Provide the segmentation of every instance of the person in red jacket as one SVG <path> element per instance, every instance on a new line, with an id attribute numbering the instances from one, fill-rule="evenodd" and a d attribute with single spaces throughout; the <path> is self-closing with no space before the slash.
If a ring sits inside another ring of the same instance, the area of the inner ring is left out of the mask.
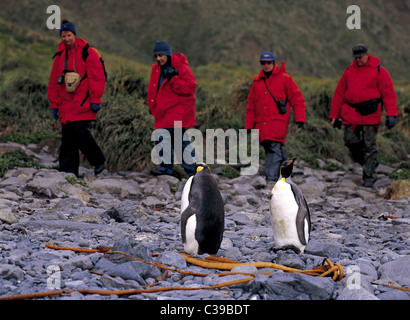
<path id="1" fill-rule="evenodd" d="M 397 109 L 396 94 L 393 86 L 393 82 L 387 69 L 380 65 L 380 59 L 374 56 L 369 55 L 367 44 L 358 44 L 352 48 L 354 59 L 352 63 L 344 72 L 337 86 L 331 103 L 330 118 L 334 127 L 338 127 L 345 124 L 344 135 L 344 142 L 350 151 L 352 156 L 353 160 L 361 164 L 363 168 L 363 185 L 367 187 L 372 187 L 376 179 L 375 172 L 378 165 L 376 139 L 378 128 L 381 122 L 382 110 L 382 104 L 386 111 L 386 125 L 388 129 L 394 128 L 396 121 L 396 117 L 399 112 Z"/>
<path id="2" fill-rule="evenodd" d="M 253 76 L 254 80 L 248 96 L 248 104 L 246 110 L 246 114 L 245 129 L 259 129 L 259 140 L 266 152 L 266 169 L 265 174 L 267 180 L 278 181 L 280 174 L 280 167 L 283 161 L 287 159 L 283 147 L 286 141 L 289 125 L 291 106 L 293 109 L 296 124 L 299 128 L 303 127 L 306 120 L 306 105 L 302 94 L 296 83 L 286 71 L 285 64 L 282 62 L 280 67 L 275 64 L 275 58 L 272 52 L 264 52 L 260 57 L 260 61 L 262 69 L 258 75 Z"/>
<path id="3" fill-rule="evenodd" d="M 91 164 L 95 167 L 94 171 L 96 175 L 102 172 L 105 167 L 105 156 L 88 129 L 89 121 L 95 121 L 101 105 L 106 82 L 104 70 L 99 55 L 85 40 L 76 37 L 75 24 L 64 19 L 60 30 L 61 42 L 58 46 L 50 76 L 48 88 L 48 96 L 53 117 L 62 123 L 62 142 L 59 157 L 60 170 L 64 172 L 71 172 L 78 176 L 79 164 L 79 149 L 84 154 Z M 71 82 L 70 76 L 77 88 L 68 86 Z M 85 59 L 85 52 L 88 56 Z"/>
<path id="4" fill-rule="evenodd" d="M 175 143 L 180 143 L 180 141 L 174 141 L 174 128 L 182 128 L 182 134 L 189 127 L 196 125 L 195 112 L 195 93 L 197 85 L 196 80 L 186 57 L 181 53 L 172 54 L 171 48 L 167 42 L 163 41 L 156 41 L 154 46 L 153 53 L 157 63 L 153 64 L 149 84 L 147 101 L 150 112 L 155 118 L 154 129 L 167 129 L 171 138 L 171 156 L 173 154 Z M 156 175 L 173 175 L 174 158 L 170 156 L 170 161 L 164 161 L 158 169 L 151 170 L 151 174 Z M 195 166 L 191 161 L 187 162 L 185 158 L 181 155 L 182 161 L 182 166 L 189 177 L 195 174 Z M 191 142 L 183 140 L 182 143 L 182 154 Z M 164 137 L 159 137 L 158 143 L 162 142 Z M 192 158 L 195 158 L 195 152 L 192 150 Z"/>

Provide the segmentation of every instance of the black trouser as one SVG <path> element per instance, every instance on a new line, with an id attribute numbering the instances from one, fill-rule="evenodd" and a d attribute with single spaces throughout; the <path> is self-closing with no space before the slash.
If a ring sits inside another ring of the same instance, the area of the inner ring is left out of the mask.
<path id="1" fill-rule="evenodd" d="M 375 180 L 375 173 L 378 163 L 377 139 L 378 125 L 357 125 L 353 127 L 350 125 L 346 125 L 344 133 L 344 141 L 345 145 L 349 148 L 352 157 L 355 162 L 357 162 L 363 166 L 363 179 L 371 179 Z"/>
<path id="2" fill-rule="evenodd" d="M 282 164 L 287 158 L 284 150 L 281 143 L 274 141 L 266 140 L 261 143 L 265 150 L 266 156 L 266 168 L 265 175 L 267 180 L 271 180 L 276 181 L 280 178 L 280 168 Z"/>
<path id="3" fill-rule="evenodd" d="M 73 173 L 78 176 L 79 165 L 80 163 L 79 150 L 83 153 L 93 167 L 103 164 L 105 161 L 105 156 L 88 129 L 89 121 L 77 121 L 75 122 L 70 122 L 64 125 L 62 129 L 62 141 L 59 158 L 60 171 Z"/>

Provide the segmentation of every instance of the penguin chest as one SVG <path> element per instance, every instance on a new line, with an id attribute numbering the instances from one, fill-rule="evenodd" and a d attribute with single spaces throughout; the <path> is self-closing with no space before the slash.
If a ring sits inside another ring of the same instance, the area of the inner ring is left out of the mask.
<path id="1" fill-rule="evenodd" d="M 183 243 L 185 252 L 190 253 L 188 254 L 198 253 L 199 245 L 198 241 L 195 237 L 195 233 L 197 226 L 197 221 L 195 213 L 194 215 L 187 219 L 185 237 L 186 241 Z"/>
<path id="2" fill-rule="evenodd" d="M 296 224 L 296 219 L 298 211 L 298 207 L 292 191 L 290 185 L 284 182 L 278 182 L 275 186 L 272 191 L 270 203 L 270 217 L 275 241 L 278 246 L 284 246 L 298 242 L 298 234 Z"/>

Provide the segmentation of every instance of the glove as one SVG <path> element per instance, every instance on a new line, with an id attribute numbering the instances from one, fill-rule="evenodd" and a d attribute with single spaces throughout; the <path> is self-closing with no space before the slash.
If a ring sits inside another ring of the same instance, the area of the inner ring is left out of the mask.
<path id="1" fill-rule="evenodd" d="M 341 119 L 335 119 L 335 122 L 333 124 L 333 128 L 340 129 L 341 129 L 342 125 L 342 123 Z"/>
<path id="2" fill-rule="evenodd" d="M 386 119 L 386 126 L 388 129 L 392 129 L 395 126 L 396 122 L 396 117 L 394 116 L 387 116 Z"/>
<path id="3" fill-rule="evenodd" d="M 172 66 L 170 66 L 167 71 L 166 73 L 166 77 L 169 82 L 173 77 L 178 75 L 178 71 Z"/>
<path id="4" fill-rule="evenodd" d="M 53 118 L 56 120 L 60 119 L 59 118 L 59 114 L 58 109 L 51 109 Z"/>
<path id="5" fill-rule="evenodd" d="M 97 113 L 101 108 L 100 104 L 91 104 L 91 108 L 94 113 Z"/>
<path id="6" fill-rule="evenodd" d="M 303 128 L 305 123 L 303 122 L 296 122 L 297 128 Z"/>

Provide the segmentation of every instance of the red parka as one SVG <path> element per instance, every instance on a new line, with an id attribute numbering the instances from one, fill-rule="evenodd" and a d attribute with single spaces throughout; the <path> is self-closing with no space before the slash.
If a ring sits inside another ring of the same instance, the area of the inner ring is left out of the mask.
<path id="1" fill-rule="evenodd" d="M 285 63 L 281 63 L 281 67 L 275 66 L 271 76 L 267 79 L 262 69 L 258 75 L 253 76 L 254 80 L 248 98 L 248 104 L 246 110 L 246 116 L 245 129 L 259 129 L 259 138 L 260 142 L 267 140 L 276 141 L 285 146 L 285 143 L 288 131 L 291 106 L 293 109 L 295 117 L 295 122 L 305 122 L 306 105 L 302 93 L 290 75 L 286 73 Z M 287 112 L 284 114 L 280 114 L 277 106 L 271 95 L 265 85 L 264 78 L 270 91 L 277 101 L 288 101 L 287 106 Z"/>
<path id="2" fill-rule="evenodd" d="M 106 81 L 103 67 L 101 63 L 99 55 L 96 50 L 90 47 L 88 51 L 88 57 L 85 63 L 82 56 L 83 48 L 87 45 L 86 41 L 77 37 L 73 48 L 66 48 L 65 44 L 61 42 L 58 47 L 57 54 L 54 59 L 48 86 L 48 95 L 51 109 L 58 109 L 61 123 L 65 123 L 75 121 L 96 120 L 96 113 L 91 110 L 91 103 L 102 104 L 101 99 L 104 93 Z M 63 75 L 66 53 L 68 52 L 67 70 L 77 72 L 82 78 L 86 73 L 87 75 L 77 88 L 74 93 L 67 93 L 65 83 L 58 84 L 58 78 Z"/>
<path id="3" fill-rule="evenodd" d="M 371 114 L 363 116 L 354 107 L 350 106 L 375 99 L 382 99 L 386 112 L 386 116 L 395 116 L 400 112 L 397 110 L 396 95 L 392 80 L 388 71 L 382 66 L 379 67 L 380 63 L 380 59 L 370 55 L 368 61 L 363 67 L 358 67 L 355 61 L 345 71 L 337 86 L 331 103 L 330 118 L 335 119 L 341 118 L 343 124 L 354 125 L 380 125 L 382 112 L 380 103 L 377 111 Z"/>
<path id="4" fill-rule="evenodd" d="M 161 71 L 161 66 L 157 63 L 153 65 L 149 84 L 147 102 L 151 113 L 155 119 L 154 129 L 169 128 L 174 128 L 174 121 L 181 121 L 184 128 L 196 125 L 195 114 L 195 92 L 197 85 L 196 80 L 186 57 L 181 53 L 172 54 L 171 59 L 172 66 L 177 70 L 178 74 L 169 81 L 165 79 L 158 91 L 158 87 Z"/>

